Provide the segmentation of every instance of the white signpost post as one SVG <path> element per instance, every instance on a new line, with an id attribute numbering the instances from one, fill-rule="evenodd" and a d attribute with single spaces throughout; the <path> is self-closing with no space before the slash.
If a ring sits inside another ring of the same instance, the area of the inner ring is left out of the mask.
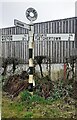
<path id="1" fill-rule="evenodd" d="M 34 31 L 33 20 L 34 22 L 37 18 L 37 13 L 35 9 L 33 8 L 28 8 L 26 11 L 26 15 L 27 19 L 31 22 L 30 23 L 29 25 L 20 21 L 15 19 L 14 21 L 14 25 L 17 26 L 28 29 L 29 31 L 29 71 L 30 69 L 29 76 L 29 88 L 28 86 L 29 90 L 29 91 L 32 95 L 33 93 L 33 86 L 35 86 L 35 82 L 33 78 L 34 66 L 34 60 L 33 62 L 34 58 Z"/>

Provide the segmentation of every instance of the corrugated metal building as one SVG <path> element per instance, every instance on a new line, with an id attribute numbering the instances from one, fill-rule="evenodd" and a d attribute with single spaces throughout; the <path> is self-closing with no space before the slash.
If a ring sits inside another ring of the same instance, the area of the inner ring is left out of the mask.
<path id="1" fill-rule="evenodd" d="M 54 34 L 65 33 L 75 33 L 75 26 L 77 18 L 77 17 L 74 17 L 70 18 L 62 19 L 50 21 L 37 23 L 34 24 L 34 33 L 37 34 L 51 34 L 54 33 L 52 34 L 56 33 Z M 20 34 L 28 34 L 28 30 L 24 28 L 18 27 L 10 27 L 6 28 L 3 28 L 2 31 L 2 35 L 14 35 L 17 34 L 15 35 Z"/>
<path id="2" fill-rule="evenodd" d="M 69 57 L 69 54 L 71 54 L 72 49 L 75 48 L 76 39 L 75 39 L 77 36 L 77 17 L 73 17 L 71 18 L 63 19 L 50 21 L 37 23 L 34 24 L 35 42 L 35 56 L 42 55 L 44 55 L 50 57 L 51 61 L 51 63 L 63 63 L 65 57 Z M 28 62 L 28 30 L 24 28 L 18 27 L 9 27 L 7 28 L 2 28 L 2 56 L 5 57 L 17 57 L 24 60 L 27 64 Z"/>
<path id="3" fill-rule="evenodd" d="M 77 18 L 77 0 L 75 3 L 75 15 Z"/>

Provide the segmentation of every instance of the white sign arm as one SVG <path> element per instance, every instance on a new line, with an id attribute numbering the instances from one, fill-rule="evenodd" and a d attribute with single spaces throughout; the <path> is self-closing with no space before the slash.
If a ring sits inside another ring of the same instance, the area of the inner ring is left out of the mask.
<path id="1" fill-rule="evenodd" d="M 30 26 L 27 24 L 20 21 L 16 19 L 14 19 L 14 25 L 17 26 L 28 29 L 29 30 L 30 30 Z"/>

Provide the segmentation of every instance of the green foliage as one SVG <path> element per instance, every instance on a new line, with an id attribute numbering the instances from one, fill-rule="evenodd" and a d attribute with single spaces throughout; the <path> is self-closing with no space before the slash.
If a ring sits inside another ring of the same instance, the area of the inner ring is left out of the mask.
<path id="1" fill-rule="evenodd" d="M 43 98 L 45 97 L 42 97 L 36 94 L 32 95 L 27 91 L 23 91 L 21 94 L 21 101 L 24 102 L 28 103 L 29 106 L 32 106 L 30 105 L 34 103 L 35 105 L 36 103 L 43 104 L 47 104 L 45 103 L 50 104 L 52 103 L 50 102 L 54 100 L 52 99 L 48 99 L 50 100 Z"/>
<path id="2" fill-rule="evenodd" d="M 71 95 L 72 87 L 72 83 L 71 82 L 73 81 L 67 81 L 69 80 L 65 81 L 62 79 L 63 80 L 51 81 L 50 78 L 47 76 L 44 77 L 39 79 L 40 80 L 37 79 L 36 85 L 37 83 L 38 87 L 36 90 L 36 94 L 40 95 L 41 91 L 40 89 L 42 84 L 43 86 L 45 83 L 45 86 L 48 85 L 50 89 L 49 93 L 50 91 L 50 96 L 46 99 L 51 99 L 51 101 L 53 101 L 57 99 L 61 98 L 65 96 L 70 96 Z"/>
<path id="3" fill-rule="evenodd" d="M 30 118 L 34 115 L 33 114 L 32 112 L 26 112 L 26 115 L 25 113 L 24 118 Z"/>
<path id="4" fill-rule="evenodd" d="M 57 80 L 54 86 L 54 90 L 52 96 L 54 99 L 61 98 L 61 97 L 70 96 L 72 89 L 72 85 L 73 84 L 69 83 L 69 81 L 59 80 L 58 82 Z"/>
<path id="5" fill-rule="evenodd" d="M 31 95 L 30 102 L 30 103 L 34 102 L 39 103 L 46 103 L 46 100 L 42 97 L 37 95 L 33 95 L 32 97 Z"/>
<path id="6" fill-rule="evenodd" d="M 11 99 L 5 96 L 3 96 L 2 99 L 2 118 L 13 118 L 22 119 L 29 120 L 29 118 L 35 118 L 33 119 L 37 118 L 35 119 L 40 118 L 38 119 L 42 118 L 46 119 L 49 118 L 53 118 L 51 119 L 60 117 L 65 118 L 69 118 L 73 119 L 75 116 L 75 106 L 72 104 L 68 105 L 70 104 L 65 104 L 65 103 L 64 99 L 60 99 L 53 101 L 53 104 L 51 100 L 53 98 L 48 99 L 48 100 L 46 99 L 41 99 L 41 101 L 40 103 L 32 102 L 32 104 L 27 104 L 27 102 L 18 101 L 18 99 L 11 100 Z M 37 95 L 34 95 L 31 97 L 32 101 L 36 101 L 34 100 L 39 101 L 36 99 Z M 44 100 L 44 102 L 42 102 L 42 100 Z M 44 103 L 46 104 L 43 104 Z"/>
<path id="7" fill-rule="evenodd" d="M 35 95 L 31 95 L 28 91 L 23 91 L 21 94 L 21 98 L 22 102 L 27 102 L 28 104 L 32 104 L 33 102 L 38 103 L 46 103 L 48 101 L 44 99 L 46 98 L 44 98 L 36 94 Z"/>
<path id="8" fill-rule="evenodd" d="M 27 91 L 23 91 L 21 94 L 21 100 L 24 101 L 29 101 L 31 97 L 31 94 Z"/>
<path id="9" fill-rule="evenodd" d="M 14 109 L 18 111 L 18 112 L 22 111 L 24 107 L 22 103 L 18 102 L 19 103 L 13 103 L 15 104 L 12 103 L 8 105 L 11 110 Z"/>

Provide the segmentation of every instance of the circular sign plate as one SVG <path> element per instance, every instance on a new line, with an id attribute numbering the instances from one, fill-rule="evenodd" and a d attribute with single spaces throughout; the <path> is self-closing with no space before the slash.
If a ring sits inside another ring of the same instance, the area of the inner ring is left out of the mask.
<path id="1" fill-rule="evenodd" d="M 26 16 L 29 21 L 35 21 L 36 20 L 38 15 L 36 10 L 33 8 L 28 8 L 26 11 Z"/>

